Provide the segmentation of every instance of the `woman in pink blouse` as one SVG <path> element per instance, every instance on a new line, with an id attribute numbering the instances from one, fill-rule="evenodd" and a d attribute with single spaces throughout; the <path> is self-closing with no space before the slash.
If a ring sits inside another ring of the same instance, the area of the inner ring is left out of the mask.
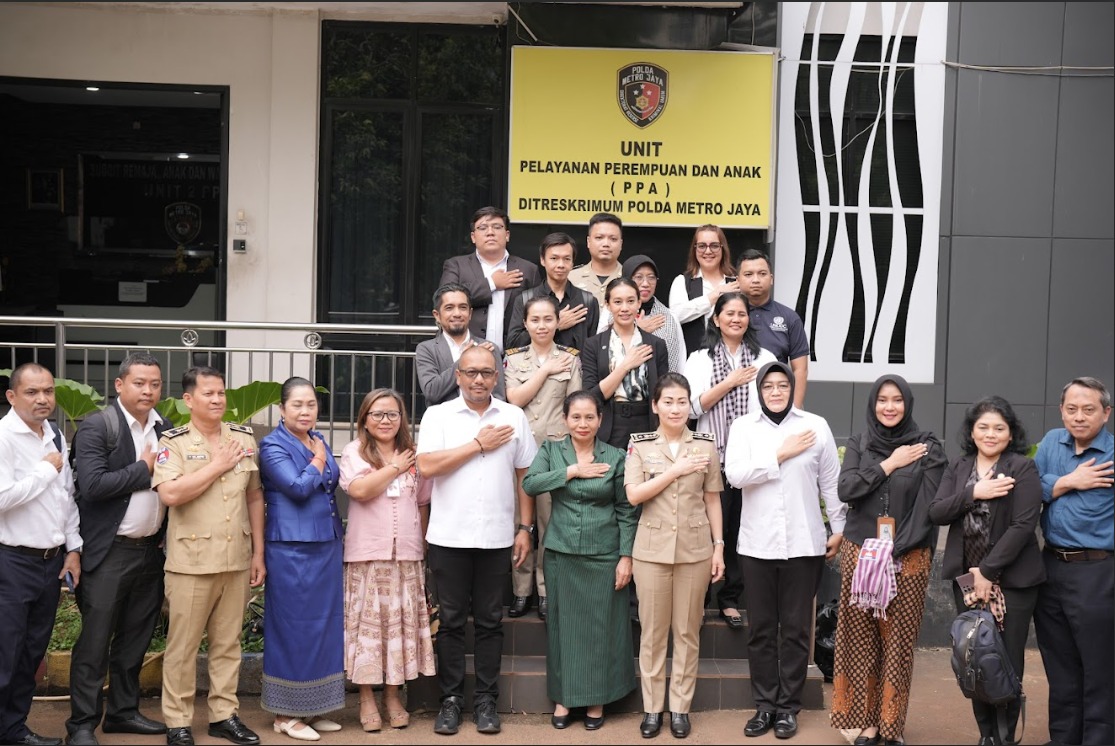
<path id="1" fill-rule="evenodd" d="M 391 389 L 377 389 L 367 394 L 360 408 L 358 438 L 344 448 L 340 465 L 340 485 L 350 497 L 344 553 L 345 571 L 345 670 L 351 681 L 360 686 L 360 718 L 364 731 L 380 731 L 382 723 L 372 686 L 383 684 L 383 701 L 391 727 L 402 728 L 409 724 L 409 715 L 399 698 L 399 686 L 419 676 L 436 674 L 425 591 L 424 534 L 429 515 L 430 483 L 416 475 L 414 445 L 402 397 Z"/>

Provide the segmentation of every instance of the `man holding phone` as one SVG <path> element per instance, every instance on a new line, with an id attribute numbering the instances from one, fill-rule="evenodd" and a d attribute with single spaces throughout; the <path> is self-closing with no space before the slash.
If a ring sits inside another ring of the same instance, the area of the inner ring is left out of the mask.
<path id="1" fill-rule="evenodd" d="M 62 739 L 39 736 L 28 729 L 26 724 L 35 688 L 35 674 L 45 652 L 52 631 L 60 593 L 60 580 L 69 572 L 76 587 L 80 582 L 80 552 L 83 544 L 79 531 L 79 513 L 73 497 L 73 481 L 66 457 L 68 448 L 62 435 L 47 419 L 56 408 L 53 373 L 35 362 L 17 367 L 11 374 L 6 395 L 11 409 L 0 421 L 0 513 L 0 633 L 0 743 L 34 746 L 60 746 Z"/>

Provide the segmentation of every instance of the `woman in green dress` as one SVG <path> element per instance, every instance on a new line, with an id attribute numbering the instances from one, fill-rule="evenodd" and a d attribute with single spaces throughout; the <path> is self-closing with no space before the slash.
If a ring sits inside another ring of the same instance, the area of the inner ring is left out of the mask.
<path id="1" fill-rule="evenodd" d="M 636 687 L 629 616 L 628 584 L 632 574 L 632 553 L 637 521 L 634 508 L 627 500 L 624 488 L 624 452 L 597 439 L 603 409 L 599 398 L 587 391 L 577 391 L 564 398 L 563 413 L 569 435 L 559 441 L 544 441 L 522 485 L 530 496 L 550 492 L 553 506 L 544 545 L 548 604 L 547 694 L 556 705 L 551 724 L 560 730 L 569 726 L 572 718 L 569 708 L 586 707 L 584 725 L 587 730 L 598 730 L 604 723 L 603 706 L 628 694 Z"/>

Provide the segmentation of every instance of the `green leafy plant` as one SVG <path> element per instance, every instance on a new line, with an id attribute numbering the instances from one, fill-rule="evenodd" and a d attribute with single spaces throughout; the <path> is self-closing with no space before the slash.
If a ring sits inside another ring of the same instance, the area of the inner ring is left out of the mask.
<path id="1" fill-rule="evenodd" d="M 280 404 L 282 384 L 271 381 L 256 381 L 240 387 L 226 389 L 227 408 L 222 420 L 239 424 L 246 424 L 257 414 L 271 406 Z M 190 411 L 182 399 L 169 397 L 159 402 L 156 409 L 176 427 L 188 423 L 190 419 Z M 318 385 L 314 390 L 327 395 L 328 389 Z"/>
<path id="2" fill-rule="evenodd" d="M 92 387 L 80 382 L 69 379 L 54 378 L 56 403 L 68 420 L 72 429 L 77 429 L 77 420 L 97 411 L 104 409 L 104 397 Z M 0 369 L 0 377 L 10 377 L 13 369 Z"/>

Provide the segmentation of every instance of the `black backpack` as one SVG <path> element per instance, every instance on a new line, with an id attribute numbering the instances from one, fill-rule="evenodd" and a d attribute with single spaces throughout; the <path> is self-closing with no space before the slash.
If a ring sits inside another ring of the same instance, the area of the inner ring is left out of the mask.
<path id="1" fill-rule="evenodd" d="M 1018 698 L 1022 692 L 1021 682 L 1014 669 L 992 614 L 984 609 L 969 609 L 959 614 L 951 625 L 952 648 L 951 665 L 961 690 L 965 697 L 998 706 L 1003 705 Z"/>

